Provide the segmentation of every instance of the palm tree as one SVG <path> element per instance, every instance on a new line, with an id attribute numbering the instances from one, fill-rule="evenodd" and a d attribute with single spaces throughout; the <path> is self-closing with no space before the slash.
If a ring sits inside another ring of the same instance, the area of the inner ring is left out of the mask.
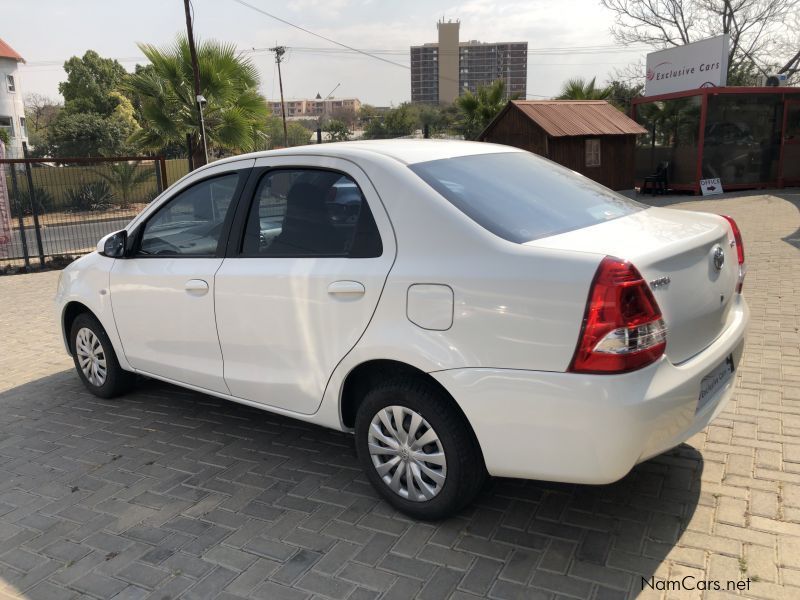
<path id="1" fill-rule="evenodd" d="M 518 98 L 520 94 L 512 94 L 506 97 L 506 84 L 501 78 L 490 85 L 478 87 L 478 91 L 474 95 L 471 91 L 464 92 L 463 96 L 456 97 L 456 106 L 463 119 L 464 137 L 469 140 L 474 140 L 486 128 L 509 101 Z"/>
<path id="2" fill-rule="evenodd" d="M 94 172 L 110 184 L 119 195 L 121 209 L 131 206 L 131 197 L 136 187 L 146 182 L 152 177 L 154 177 L 154 173 L 146 169 L 141 169 L 138 161 L 124 162 L 115 163 L 107 167 L 107 170 L 95 169 Z"/>
<path id="3" fill-rule="evenodd" d="M 480 86 L 475 94 L 467 91 L 454 102 L 462 116 L 465 139 L 475 139 L 505 106 L 508 100 L 505 91 L 505 84 L 503 80 L 497 80 L 488 86 Z"/>
<path id="4" fill-rule="evenodd" d="M 158 151 L 171 144 L 184 144 L 187 134 L 191 135 L 194 149 L 193 158 L 195 165 L 206 164 L 200 140 L 199 114 L 193 84 L 193 73 L 188 42 L 185 37 L 178 37 L 172 46 L 161 48 L 147 44 L 137 45 L 151 63 L 128 77 L 124 87 L 139 100 L 142 129 L 133 134 L 131 141 L 144 151 Z M 259 83 L 257 70 L 250 60 L 238 54 L 234 45 L 210 40 L 200 42 L 197 47 L 201 92 L 208 102 L 203 109 L 207 139 L 209 148 L 232 151 L 249 151 L 257 148 L 264 124 L 270 113 L 264 100 L 257 90 Z"/>
<path id="5" fill-rule="evenodd" d="M 611 94 L 611 90 L 609 87 L 603 88 L 596 87 L 596 77 L 589 80 L 577 76 L 566 81 L 562 87 L 562 91 L 556 99 L 563 100 L 606 100 Z"/>

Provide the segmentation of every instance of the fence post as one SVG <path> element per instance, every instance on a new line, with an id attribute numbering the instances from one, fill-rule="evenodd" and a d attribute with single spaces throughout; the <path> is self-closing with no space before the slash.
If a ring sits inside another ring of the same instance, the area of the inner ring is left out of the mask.
<path id="1" fill-rule="evenodd" d="M 193 155 L 193 150 L 192 137 L 190 133 L 186 133 L 186 141 L 188 156 L 188 167 L 190 173 L 194 170 Z"/>
<path id="2" fill-rule="evenodd" d="M 154 162 L 156 179 L 157 187 L 157 195 L 161 193 L 166 187 L 165 183 L 166 179 L 166 170 L 164 161 L 163 157 L 159 156 L 160 157 L 155 157 Z"/>
<path id="3" fill-rule="evenodd" d="M 430 131 L 429 126 L 430 125 L 426 124 L 423 127 L 423 138 L 425 139 L 429 139 L 430 137 Z"/>
<path id="4" fill-rule="evenodd" d="M 166 166 L 166 162 L 164 157 L 160 155 L 159 159 L 161 178 L 162 191 L 168 187 L 168 182 Z"/>
<path id="5" fill-rule="evenodd" d="M 31 166 L 28 152 L 27 143 L 23 140 L 22 145 L 24 158 L 26 159 L 25 166 L 29 190 L 35 233 L 40 264 L 41 266 L 45 266 L 45 260 L 41 234 L 41 229 L 38 216 L 38 209 L 36 195 L 33 182 Z"/>
<path id="6" fill-rule="evenodd" d="M 318 127 L 316 130 L 317 142 L 317 144 L 321 144 L 322 142 L 322 132 L 321 128 Z"/>
<path id="7" fill-rule="evenodd" d="M 20 236 L 22 246 L 26 272 L 30 270 L 30 260 L 27 242 L 22 203 L 19 197 L 19 193 L 16 174 L 16 165 L 12 163 L 10 167 L 12 186 L 12 190 L 14 195 L 14 199 L 17 209 L 17 213 Z"/>

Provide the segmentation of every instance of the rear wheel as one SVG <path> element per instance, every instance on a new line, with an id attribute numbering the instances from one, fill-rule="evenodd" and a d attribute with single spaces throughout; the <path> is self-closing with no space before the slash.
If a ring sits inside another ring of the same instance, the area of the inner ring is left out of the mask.
<path id="1" fill-rule="evenodd" d="M 76 317 L 71 327 L 70 340 L 74 363 L 79 376 L 86 387 L 90 392 L 99 397 L 109 399 L 125 393 L 132 387 L 135 378 L 134 374 L 123 370 L 120 366 L 112 345 L 103 327 L 95 317 L 87 313 L 83 313 Z"/>
<path id="2" fill-rule="evenodd" d="M 356 444 L 360 461 L 371 483 L 387 501 L 400 511 L 420 519 L 439 519 L 453 514 L 472 501 L 485 480 L 486 473 L 479 447 L 464 417 L 452 406 L 451 401 L 434 386 L 424 381 L 402 378 L 382 384 L 368 392 L 357 413 L 355 426 Z"/>

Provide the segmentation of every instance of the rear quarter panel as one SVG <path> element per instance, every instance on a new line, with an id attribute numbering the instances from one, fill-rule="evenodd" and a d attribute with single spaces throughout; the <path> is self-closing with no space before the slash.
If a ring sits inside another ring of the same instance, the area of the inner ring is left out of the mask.
<path id="1" fill-rule="evenodd" d="M 395 232 L 397 243 L 397 255 L 373 319 L 359 342 L 341 362 L 331 378 L 323 404 L 336 399 L 347 373 L 363 362 L 375 359 L 397 360 L 429 372 L 461 368 L 497 368 L 562 371 L 567 369 L 576 345 L 591 280 L 602 256 L 559 249 L 533 248 L 500 239 L 478 225 L 445 200 L 401 163 L 387 160 L 383 165 L 363 165 L 380 193 Z M 454 305 L 452 326 L 444 331 L 422 329 L 407 318 L 408 288 L 415 284 L 445 284 L 453 290 Z"/>

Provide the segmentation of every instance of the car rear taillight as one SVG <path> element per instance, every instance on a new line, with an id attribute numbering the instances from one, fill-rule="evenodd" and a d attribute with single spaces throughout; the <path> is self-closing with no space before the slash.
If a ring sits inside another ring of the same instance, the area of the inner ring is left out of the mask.
<path id="1" fill-rule="evenodd" d="M 600 263 L 591 286 L 580 337 L 568 371 L 584 373 L 622 373 L 638 369 L 655 362 L 663 355 L 666 345 L 666 327 L 659 307 L 649 287 L 635 266 L 618 258 L 607 256 Z"/>
<path id="2" fill-rule="evenodd" d="M 738 263 L 738 280 L 736 288 L 737 293 L 742 293 L 743 283 L 746 274 L 746 270 L 744 248 L 742 236 L 738 225 L 732 217 L 725 215 L 720 215 L 727 220 L 731 228 L 733 236 L 733 243 L 736 247 Z"/>

